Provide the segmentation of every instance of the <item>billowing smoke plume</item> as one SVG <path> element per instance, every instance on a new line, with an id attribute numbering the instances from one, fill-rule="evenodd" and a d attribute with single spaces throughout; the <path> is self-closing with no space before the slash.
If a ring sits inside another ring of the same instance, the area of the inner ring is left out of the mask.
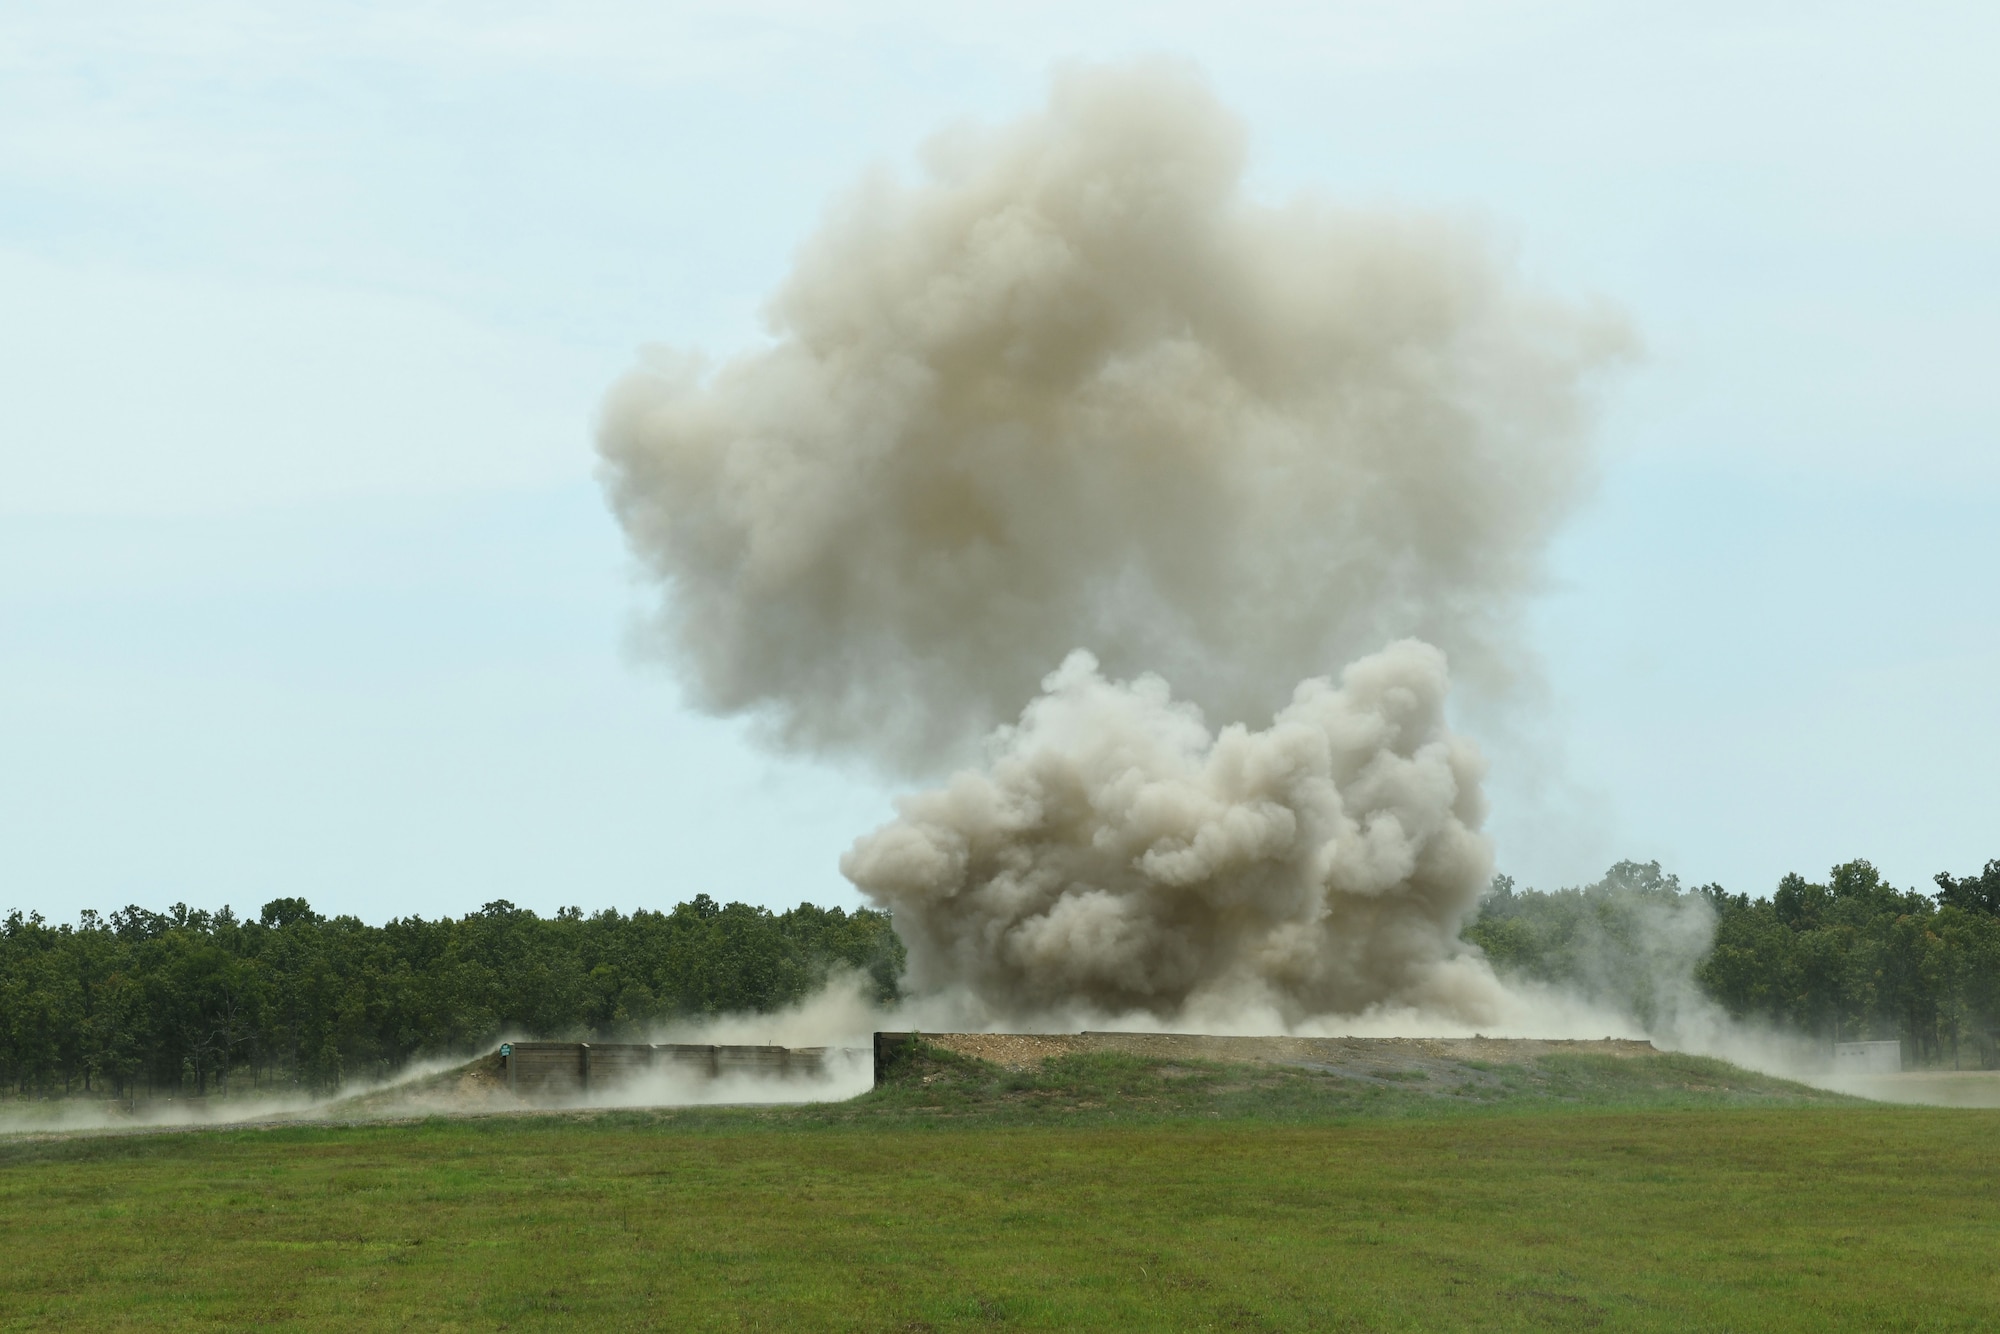
<path id="1" fill-rule="evenodd" d="M 1087 653 L 1072 655 L 1015 727 L 1002 730 L 988 771 L 962 773 L 943 789 L 902 800 L 901 819 L 859 842 L 841 868 L 866 894 L 893 909 L 919 991 L 960 984 L 1003 1014 L 1048 1015 L 1080 1007 L 1100 1014 L 1271 1011 L 1287 1021 L 1385 1004 L 1458 1013 L 1492 1008 L 1498 986 L 1451 945 L 1491 874 L 1489 844 L 1476 830 L 1482 815 L 1477 752 L 1445 728 L 1446 663 L 1436 648 L 1406 640 L 1347 668 L 1338 686 L 1321 677 L 1303 683 L 1266 731 L 1231 725 L 1212 735 L 1195 709 L 1172 701 L 1164 681 L 1107 682 Z"/>
<path id="2" fill-rule="evenodd" d="M 999 1010 L 1173 1010 L 1231 995 L 1304 1016 L 1398 1001 L 1473 1013 L 1490 978 L 1455 942 L 1487 872 L 1474 753 L 1444 730 L 1444 654 L 1401 641 L 1329 684 L 1324 674 L 1387 642 L 1419 638 L 1450 652 L 1459 679 L 1501 690 L 1516 669 L 1511 632 L 1549 536 L 1585 486 L 1589 381 L 1625 344 L 1617 321 L 1537 294 L 1473 227 L 1417 213 L 1256 201 L 1244 192 L 1242 129 L 1183 71 L 1145 66 L 1062 74 L 1045 109 L 999 131 L 958 130 L 931 143 L 919 185 L 872 178 L 835 208 L 771 304 L 771 344 L 712 368 L 693 355 L 655 353 L 612 392 L 601 429 L 608 488 L 635 551 L 661 584 L 661 637 L 699 706 L 756 717 L 778 743 L 920 775 L 972 757 L 989 730 L 991 769 L 905 803 L 903 819 L 857 845 L 845 869 L 866 894 L 895 907 L 918 985 L 966 984 Z"/>
<path id="3" fill-rule="evenodd" d="M 922 185 L 872 179 L 835 209 L 770 307 L 774 343 L 710 370 L 692 356 L 657 354 L 612 393 L 601 432 L 612 500 L 637 552 L 664 585 L 663 628 L 695 702 L 718 713 L 754 713 L 791 746 L 858 754 L 906 773 L 969 756 L 971 740 L 1017 714 L 1045 674 L 1076 647 L 1091 648 L 1115 676 L 1158 672 L 1216 721 L 1266 721 L 1299 681 L 1405 635 L 1449 650 L 1459 677 L 1493 685 L 1513 670 L 1507 635 L 1550 532 L 1576 499 L 1588 471 L 1581 410 L 1589 374 L 1623 346 L 1618 325 L 1530 291 L 1474 230 L 1419 213 L 1345 211 L 1304 199 L 1267 207 L 1243 193 L 1243 132 L 1195 80 L 1168 68 L 1059 76 L 1046 109 L 995 133 L 955 132 L 930 144 Z"/>

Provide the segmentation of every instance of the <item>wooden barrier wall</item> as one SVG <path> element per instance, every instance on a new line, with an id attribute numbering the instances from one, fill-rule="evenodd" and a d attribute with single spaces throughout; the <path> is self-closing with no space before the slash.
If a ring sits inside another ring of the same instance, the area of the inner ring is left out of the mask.
<path id="1" fill-rule="evenodd" d="M 825 1072 L 827 1049 L 766 1046 L 674 1044 L 623 1044 L 544 1042 L 504 1043 L 498 1057 L 508 1089 L 524 1097 L 584 1096 L 595 1090 L 611 1088 L 652 1073 L 714 1078 L 727 1074 L 750 1073 L 778 1077 L 815 1077 Z"/>
<path id="2" fill-rule="evenodd" d="M 876 1086 L 880 1086 L 896 1061 L 917 1045 L 920 1035 L 915 1032 L 884 1032 L 878 1031 L 873 1034 L 873 1081 Z"/>

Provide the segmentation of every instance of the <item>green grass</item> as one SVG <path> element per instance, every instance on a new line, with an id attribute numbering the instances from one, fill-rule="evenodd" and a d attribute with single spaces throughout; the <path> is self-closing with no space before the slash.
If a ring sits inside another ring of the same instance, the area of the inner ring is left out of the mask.
<path id="1" fill-rule="evenodd" d="M 839 1108 L 567 1115 L 27 1141 L 0 1148 L 0 1324 L 10 1328 L 148 1327 L 830 1329 L 1979 1329 L 2000 1327 L 2000 1113 L 1840 1104 L 1713 1064 L 1560 1061 L 1474 1071 L 1494 1082 L 1460 1094 L 1436 1076 L 1350 1088 L 1331 1077 L 1091 1056 L 1023 1076 L 928 1053 L 894 1085 Z"/>

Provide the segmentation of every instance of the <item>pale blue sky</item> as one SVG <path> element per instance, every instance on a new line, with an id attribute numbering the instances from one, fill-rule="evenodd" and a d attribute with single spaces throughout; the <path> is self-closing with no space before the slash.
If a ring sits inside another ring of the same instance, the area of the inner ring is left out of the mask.
<path id="1" fill-rule="evenodd" d="M 284 893 L 368 918 L 464 912 L 487 900 L 632 908 L 691 897 L 855 902 L 833 863 L 853 836 L 888 816 L 887 793 L 865 777 L 758 753 L 738 726 L 682 711 L 669 678 L 625 649 L 638 594 L 591 475 L 595 401 L 644 341 L 738 347 L 829 194 L 958 117 L 1003 118 L 1037 102 L 1055 61 L 1163 53 L 1194 59 L 1251 127 L 1257 189 L 1466 209 L 1502 228 L 1543 282 L 1622 305 L 1649 347 L 1609 404 L 1601 491 L 1561 540 L 1535 624 L 1551 701 L 1489 744 L 1502 865 L 1529 883 L 1579 882 L 1626 855 L 1761 894 L 1784 872 L 1867 855 L 1906 885 L 2000 856 L 2000 373 L 2000 88 L 1990 76 L 2000 10 L 1977 4 L 670 5 L 13 3 L 0 10 L 0 909 L 255 904 Z"/>

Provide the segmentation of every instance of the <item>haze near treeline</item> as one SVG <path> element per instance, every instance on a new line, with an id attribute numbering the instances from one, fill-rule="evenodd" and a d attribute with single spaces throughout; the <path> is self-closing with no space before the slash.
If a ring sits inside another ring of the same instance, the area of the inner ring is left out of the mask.
<path id="1" fill-rule="evenodd" d="M 726 1040 L 851 1041 L 854 1022 L 891 1013 L 903 989 L 902 950 L 885 914 L 800 907 L 784 913 L 698 897 L 667 912 L 562 911 L 550 919 L 499 901 L 455 920 L 398 919 L 382 927 L 320 914 L 296 897 L 273 900 L 256 913 L 130 909 L 57 926 L 15 912 L 0 920 L 0 1090 L 10 1095 L 329 1091 L 347 1082 L 386 1078 L 414 1061 L 470 1055 L 511 1034 L 616 1042 L 710 1033 L 718 1015 L 742 1016 Z M 1903 1039 L 1912 1065 L 1994 1066 L 2000 1055 L 2000 858 L 1976 874 L 1938 876 L 1934 897 L 1890 887 L 1866 861 L 1836 866 L 1825 877 L 1788 876 L 1769 899 L 1707 886 L 1689 889 L 1656 864 L 1621 863 L 1589 887 L 1545 893 L 1498 882 L 1465 932 L 1512 988 L 1577 997 L 1622 1031 L 1667 1033 L 1710 1025 L 1716 1016 L 1823 1051 L 1832 1040 Z M 832 981 L 848 1011 L 801 1010 Z"/>

